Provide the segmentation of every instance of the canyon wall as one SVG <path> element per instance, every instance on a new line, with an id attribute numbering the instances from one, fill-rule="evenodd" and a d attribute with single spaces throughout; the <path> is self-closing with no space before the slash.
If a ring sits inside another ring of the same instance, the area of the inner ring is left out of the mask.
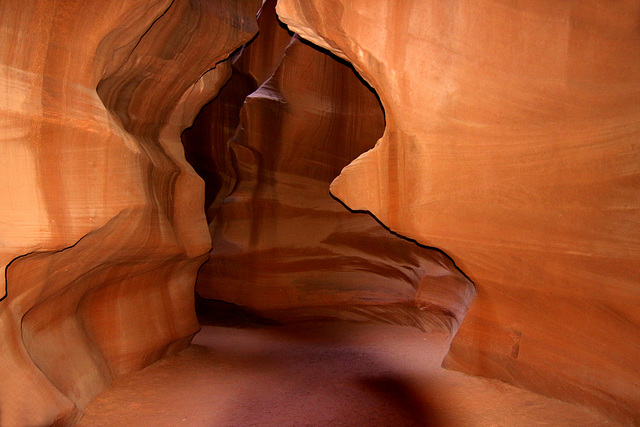
<path id="1" fill-rule="evenodd" d="M 200 269 L 196 290 L 203 297 L 239 304 L 267 318 L 283 322 L 330 319 L 409 325 L 453 336 L 475 294 L 473 285 L 444 254 L 393 235 L 368 214 L 350 212 L 330 195 L 329 184 L 351 160 L 373 147 L 384 130 L 384 116 L 377 98 L 351 68 L 338 59 L 307 44 L 280 27 L 273 10 L 274 2 L 266 2 L 259 18 L 260 35 L 234 60 L 234 75 L 219 97 L 204 109 L 194 125 L 184 136 L 188 158 L 201 159 L 209 146 L 209 161 L 202 162 L 203 175 L 211 175 L 210 165 L 215 164 L 216 175 L 207 180 L 216 188 L 217 199 L 211 201 L 209 212 L 213 248 L 210 261 Z M 240 114 L 237 130 L 229 142 L 220 137 L 231 134 L 227 118 L 232 110 Z M 246 99 L 240 111 L 233 108 L 244 90 Z"/>
<path id="2" fill-rule="evenodd" d="M 625 422 L 639 423 L 640 297 L 640 190 L 640 4 L 635 1 L 598 2 L 541 0 L 519 1 L 404 1 L 326 0 L 314 2 L 279 0 L 277 13 L 293 32 L 347 60 L 378 93 L 385 112 L 386 130 L 375 146 L 348 165 L 331 185 L 331 192 L 353 210 L 368 210 L 394 232 L 446 251 L 477 286 L 478 295 L 454 341 L 445 365 L 470 373 L 496 378 L 546 395 L 595 406 Z"/>
<path id="3" fill-rule="evenodd" d="M 179 136 L 205 102 L 211 99 L 231 74 L 227 56 L 257 32 L 255 17 L 260 1 L 243 2 L 170 0 L 101 2 L 32 0 L 0 2 L 0 186 L 3 198 L 0 208 L 0 264 L 4 273 L 0 289 L 0 426 L 73 424 L 88 401 L 115 377 L 141 369 L 159 358 L 184 348 L 198 328 L 193 306 L 193 289 L 198 268 L 207 260 L 210 243 L 203 207 L 203 182 L 184 159 Z"/>
<path id="4" fill-rule="evenodd" d="M 102 2 L 31 0 L 0 2 L 0 256 L 3 275 L 0 296 L 0 425 L 71 425 L 89 401 L 115 377 L 135 371 L 185 347 L 198 329 L 193 302 L 196 274 L 214 244 L 210 262 L 202 268 L 196 290 L 204 297 L 232 302 L 283 322 L 329 318 L 410 325 L 455 336 L 446 366 L 505 381 L 553 397 L 594 406 L 624 422 L 640 424 L 640 332 L 640 226 L 640 42 L 640 4 L 630 0 L 612 2 L 537 0 L 373 1 L 357 0 L 279 1 L 277 13 L 298 38 L 277 23 L 273 1 L 267 1 L 259 15 L 260 35 L 241 51 L 257 32 L 256 15 L 262 1 L 168 0 Z M 207 186 L 185 159 L 179 137 L 199 110 L 226 85 L 217 98 L 202 111 L 199 125 L 184 134 L 186 156 Z"/>

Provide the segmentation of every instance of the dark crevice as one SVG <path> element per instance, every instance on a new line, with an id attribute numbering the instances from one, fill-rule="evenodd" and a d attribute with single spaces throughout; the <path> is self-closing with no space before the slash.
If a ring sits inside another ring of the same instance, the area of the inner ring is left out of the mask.
<path id="1" fill-rule="evenodd" d="M 258 90 L 262 82 L 256 80 L 249 70 L 252 50 L 261 45 L 258 35 L 231 55 L 232 75 L 214 99 L 204 106 L 194 121 L 192 126 L 183 132 L 182 137 L 186 159 L 205 182 L 205 210 L 209 225 L 217 214 L 218 202 L 227 197 L 230 190 L 229 182 L 234 182 L 239 173 L 238 166 L 233 160 L 234 152 L 228 147 L 234 143 L 244 148 L 252 149 L 236 139 L 241 128 L 241 110 L 245 104 L 248 96 Z M 240 306 L 227 301 L 206 299 L 196 293 L 196 310 L 199 321 L 204 325 L 211 325 L 243 327 L 273 325 L 277 323 L 258 314 L 249 308 Z M 346 210 L 354 214 L 366 214 L 372 218 L 387 232 L 422 249 L 431 250 L 440 254 L 474 286 L 472 280 L 458 268 L 454 261 L 441 249 L 423 244 L 392 230 L 371 212 L 352 209 L 328 191 L 327 197 L 339 202 Z M 292 40 L 298 40 L 304 45 L 332 58 L 340 64 L 350 69 L 360 82 L 376 99 L 386 128 L 386 118 L 380 97 L 367 81 L 357 72 L 351 63 L 327 50 L 299 37 L 287 30 Z M 254 188 L 254 199 L 250 223 L 251 233 L 258 232 L 261 227 L 254 221 L 260 221 L 260 215 L 269 215 L 271 207 L 261 203 L 260 192 Z M 270 164 L 257 167 L 257 187 L 264 185 L 277 170 L 262 170 L 277 167 Z M 277 130 L 282 124 L 273 121 L 270 125 L 273 134 L 279 134 Z M 360 143 L 356 157 L 367 150 L 360 151 L 364 146 Z M 252 248 L 258 239 L 250 239 L 250 245 Z M 282 57 L 286 58 L 289 47 L 282 52 Z M 450 316 L 460 322 L 453 312 L 449 312 Z M 269 147 L 277 153 L 281 147 Z M 274 155 L 270 155 L 268 159 L 261 159 L 269 163 Z M 377 139 L 373 139 L 369 149 L 375 145 Z M 255 209 L 266 210 L 261 213 L 255 213 Z M 335 270 L 335 267 L 326 267 L 328 271 Z M 277 71 L 283 63 L 281 58 Z M 347 96 L 341 93 L 333 96 Z M 322 269 L 316 273 L 322 276 Z M 272 78 L 278 75 L 276 70 Z M 281 28 L 283 24 L 277 21 Z M 305 307 L 298 307 L 301 311 Z M 212 254 L 216 251 L 215 245 Z"/>
<path id="2" fill-rule="evenodd" d="M 200 297 L 196 292 L 195 299 L 195 303 L 198 320 L 201 325 L 230 327 L 241 328 L 254 327 L 275 326 L 280 325 L 280 323 L 268 318 L 263 317 L 249 309 L 235 304 L 219 300 L 207 299 Z"/>
<path id="3" fill-rule="evenodd" d="M 378 219 L 376 215 L 369 211 L 365 210 L 358 210 L 352 209 L 332 193 L 330 191 L 330 196 L 339 203 L 346 209 L 352 213 L 368 215 L 374 219 L 377 223 L 391 234 L 399 238 L 410 242 L 422 248 L 432 250 L 438 252 L 451 261 L 460 273 L 475 286 L 475 282 L 462 270 L 457 265 L 453 259 L 444 251 L 436 247 L 423 244 L 414 239 L 405 236 L 393 230 L 379 219 Z"/>

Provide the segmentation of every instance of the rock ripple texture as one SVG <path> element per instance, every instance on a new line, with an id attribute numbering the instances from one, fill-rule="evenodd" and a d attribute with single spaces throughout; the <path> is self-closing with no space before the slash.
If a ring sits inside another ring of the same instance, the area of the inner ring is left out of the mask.
<path id="1" fill-rule="evenodd" d="M 259 17 L 260 33 L 234 63 L 235 75 L 217 99 L 205 109 L 195 126 L 185 136 L 187 146 L 195 151 L 197 136 L 206 137 L 201 143 L 211 147 L 212 163 L 218 163 L 217 197 L 209 208 L 210 228 L 213 244 L 211 259 L 200 271 L 196 289 L 202 297 L 235 303 L 250 309 L 265 317 L 286 323 L 322 319 L 333 319 L 414 326 L 426 331 L 439 330 L 453 337 L 475 294 L 474 286 L 444 253 L 417 244 L 392 234 L 367 213 L 352 213 L 330 195 L 329 184 L 350 161 L 373 146 L 384 130 L 384 116 L 376 96 L 347 64 L 290 34 L 278 24 L 273 11 L 274 2 L 266 2 Z M 229 142 L 219 139 L 224 132 L 226 110 L 223 105 L 251 86 L 257 88 L 246 96 L 236 132 Z"/>
<path id="2" fill-rule="evenodd" d="M 203 208 L 202 181 L 184 159 L 179 136 L 205 102 L 212 98 L 229 76 L 228 55 L 251 38 L 257 30 L 255 17 L 260 1 L 97 1 L 0 1 L 0 186 L 3 196 L 0 205 L 0 265 L 5 273 L 0 281 L 0 426 L 69 425 L 75 422 L 90 399 L 115 377 L 136 371 L 185 347 L 198 329 L 193 307 L 193 290 L 197 269 L 206 260 L 210 245 Z"/>
<path id="3" fill-rule="evenodd" d="M 476 284 L 479 293 L 453 343 L 446 365 L 470 373 L 502 379 L 518 386 L 571 401 L 586 402 L 627 422 L 640 424 L 640 310 L 640 229 L 638 222 L 640 207 L 640 2 L 629 0 L 610 3 L 546 0 L 504 1 L 459 0 L 455 1 L 280 0 L 276 12 L 292 31 L 350 61 L 358 72 L 377 92 L 385 109 L 386 129 L 378 144 L 347 166 L 332 184 L 332 193 L 352 209 L 370 211 L 393 231 L 444 250 Z"/>

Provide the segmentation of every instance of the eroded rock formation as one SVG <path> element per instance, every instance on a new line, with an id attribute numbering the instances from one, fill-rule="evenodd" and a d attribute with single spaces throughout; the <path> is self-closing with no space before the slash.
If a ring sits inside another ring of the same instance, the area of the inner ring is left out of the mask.
<path id="1" fill-rule="evenodd" d="M 235 50 L 254 36 L 260 0 L 174 0 L 83 2 L 76 0 L 0 1 L 0 266 L 5 273 L 0 288 L 0 425 L 68 425 L 76 421 L 89 400 L 115 377 L 132 372 L 185 347 L 198 327 L 192 302 L 196 273 L 214 244 L 211 261 L 203 267 L 196 290 L 206 297 L 233 302 L 282 321 L 330 318 L 411 325 L 454 335 L 476 291 L 446 255 L 427 246 L 442 248 L 474 280 L 479 294 L 453 343 L 447 367 L 499 379 L 539 393 L 595 407 L 627 423 L 640 423 L 640 333 L 640 263 L 640 149 L 637 142 L 640 134 L 640 3 L 628 0 L 607 3 L 546 0 L 441 1 L 279 0 L 277 13 L 292 31 L 350 63 L 379 96 L 379 100 L 347 65 L 287 32 L 275 19 L 274 3 L 268 0 L 259 16 L 261 35 L 239 53 Z M 201 125 L 183 137 L 187 158 L 207 182 L 207 188 L 185 160 L 179 134 L 231 76 L 232 51 L 235 73 L 218 98 L 203 111 Z"/>
<path id="2" fill-rule="evenodd" d="M 640 42 L 640 3 L 629 0 L 608 4 L 574 1 L 404 1 L 326 0 L 314 2 L 280 0 L 276 11 L 292 31 L 348 60 L 379 94 L 386 116 L 386 132 L 375 147 L 347 166 L 332 184 L 332 192 L 352 209 L 368 210 L 397 233 L 445 250 L 478 286 L 478 296 L 458 334 L 448 358 L 448 366 L 476 374 L 497 378 L 541 393 L 576 402 L 591 404 L 625 421 L 640 422 L 640 372 L 636 367 L 640 356 L 640 282 L 640 228 L 638 224 L 640 176 Z"/>
<path id="3" fill-rule="evenodd" d="M 0 426 L 68 424 L 77 419 L 86 403 L 115 376 L 135 371 L 186 346 L 198 327 L 193 308 L 193 288 L 197 269 L 206 260 L 210 245 L 203 208 L 202 181 L 184 159 L 179 134 L 229 77 L 229 65 L 221 61 L 253 36 L 259 1 L 121 1 L 99 2 L 1 1 L 0 6 L 0 186 L 4 195 L 0 208 L 0 263 L 7 276 L 2 278 L 0 312 Z"/>
<path id="4" fill-rule="evenodd" d="M 193 138 L 208 136 L 202 143 L 215 146 L 210 151 L 218 159 L 220 175 L 217 187 L 223 189 L 209 210 L 213 249 L 210 261 L 201 268 L 196 289 L 202 297 L 230 302 L 252 309 L 269 318 L 286 322 L 326 318 L 411 325 L 424 329 L 438 329 L 453 336 L 475 293 L 473 286 L 445 255 L 393 235 L 370 216 L 350 212 L 329 194 L 329 184 L 347 164 L 361 153 L 372 148 L 384 129 L 383 113 L 375 95 L 348 66 L 331 56 L 287 34 L 267 8 L 276 2 L 268 2 L 260 18 L 261 33 L 234 63 L 238 73 L 215 101 L 204 110 L 199 132 L 194 129 L 185 134 L 187 148 L 195 145 Z M 258 88 L 248 96 L 241 111 L 238 130 L 231 142 L 215 139 L 225 132 L 208 132 L 212 127 L 224 130 L 226 106 L 244 86 L 248 78 Z"/>

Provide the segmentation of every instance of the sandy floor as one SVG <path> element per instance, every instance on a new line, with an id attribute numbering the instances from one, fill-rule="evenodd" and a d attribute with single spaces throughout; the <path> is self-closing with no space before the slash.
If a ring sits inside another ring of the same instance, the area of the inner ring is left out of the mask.
<path id="1" fill-rule="evenodd" d="M 79 426 L 430 426 L 525 426 L 536 425 L 589 426 L 614 425 L 589 410 L 514 388 L 497 381 L 483 379 L 441 369 L 440 363 L 446 351 L 446 337 L 435 334 L 426 334 L 409 327 L 334 323 L 318 323 L 245 329 L 207 326 L 196 336 L 191 347 L 179 354 L 159 362 L 136 374 L 116 381 L 89 405 Z"/>

